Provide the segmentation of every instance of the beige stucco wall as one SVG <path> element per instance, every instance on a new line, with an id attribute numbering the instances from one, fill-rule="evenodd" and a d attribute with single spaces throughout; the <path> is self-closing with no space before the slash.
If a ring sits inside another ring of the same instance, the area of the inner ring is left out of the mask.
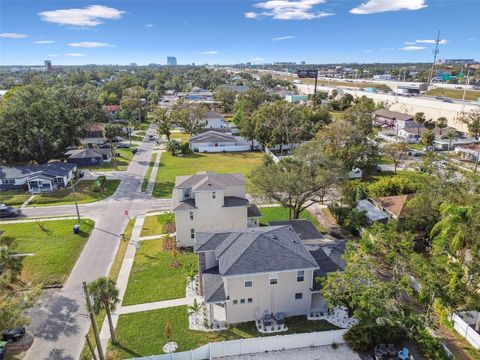
<path id="1" fill-rule="evenodd" d="M 305 278 L 303 282 L 296 282 L 296 271 L 278 273 L 278 282 L 275 286 L 269 283 L 270 278 L 269 274 L 261 274 L 253 276 L 253 286 L 247 289 L 244 285 L 244 276 L 224 278 L 225 284 L 225 290 L 229 299 L 226 304 L 226 315 L 228 323 L 236 323 L 255 320 L 257 318 L 263 316 L 265 310 L 270 313 L 283 312 L 288 316 L 307 314 L 310 310 L 311 306 L 311 293 L 310 289 L 312 284 L 313 270 L 305 270 Z M 302 300 L 295 300 L 295 293 L 303 293 Z M 253 303 L 247 303 L 247 298 L 253 298 Z M 245 304 L 240 304 L 240 299 L 245 299 Z M 232 300 L 238 300 L 238 304 L 234 305 Z"/>

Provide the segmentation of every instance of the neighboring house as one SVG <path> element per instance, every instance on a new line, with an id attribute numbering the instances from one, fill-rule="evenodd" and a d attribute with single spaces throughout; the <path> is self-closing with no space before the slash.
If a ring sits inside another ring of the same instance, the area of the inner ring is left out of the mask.
<path id="1" fill-rule="evenodd" d="M 380 109 L 373 112 L 373 120 L 375 125 L 382 128 L 391 129 L 401 129 L 411 127 L 415 125 L 412 115 L 402 113 L 388 110 L 384 109 Z"/>
<path id="2" fill-rule="evenodd" d="M 234 136 L 216 131 L 212 130 L 193 136 L 189 139 L 189 146 L 192 151 L 197 152 L 226 152 L 247 151 L 251 151 L 251 144 L 242 137 L 234 137 Z"/>
<path id="3" fill-rule="evenodd" d="M 398 130 L 398 137 L 405 142 L 410 143 L 418 143 L 421 139 L 422 134 L 429 130 L 421 125 L 419 130 L 418 125 L 415 125 L 411 127 L 407 127 Z M 435 137 L 434 143 L 440 144 L 440 146 L 445 147 L 445 150 L 448 145 L 449 141 L 448 139 L 442 139 L 442 137 L 452 131 L 456 131 L 457 130 L 451 127 L 447 127 L 443 129 L 436 128 L 432 130 Z M 453 145 L 455 142 L 452 142 Z"/>
<path id="4" fill-rule="evenodd" d="M 455 149 L 455 153 L 460 156 L 463 160 L 465 160 L 473 162 L 480 162 L 480 143 L 475 143 L 477 144 L 474 144 L 458 146 Z"/>
<path id="5" fill-rule="evenodd" d="M 225 121 L 224 117 L 220 114 L 216 112 L 212 111 L 207 111 L 205 115 L 204 121 L 205 123 L 204 128 L 207 129 L 228 129 L 229 127 L 229 123 Z"/>
<path id="6" fill-rule="evenodd" d="M 356 210 L 365 212 L 365 214 L 368 224 L 371 225 L 378 222 L 379 223 L 386 224 L 389 218 L 389 217 L 383 210 L 379 209 L 373 200 L 366 199 L 362 199 L 357 202 Z"/>
<path id="7" fill-rule="evenodd" d="M 68 162 L 77 164 L 79 166 L 96 166 L 108 162 L 112 161 L 111 154 L 111 150 L 109 149 L 85 148 L 83 149 L 71 150 L 65 153 Z"/>
<path id="8" fill-rule="evenodd" d="M 0 166 L 0 190 L 4 191 L 16 189 L 21 189 L 27 186 L 29 192 L 33 193 L 46 192 L 66 187 L 74 177 L 77 165 L 63 162 L 52 162 L 48 164 L 24 166 Z"/>
<path id="9" fill-rule="evenodd" d="M 398 221 L 404 220 L 407 209 L 406 205 L 413 196 L 413 194 L 404 194 L 406 195 L 401 195 L 382 197 L 375 199 L 374 202 L 378 208 L 382 210 L 389 218 Z"/>
<path id="10" fill-rule="evenodd" d="M 89 127 L 83 140 L 83 143 L 88 144 L 94 144 L 96 145 L 103 144 L 106 140 L 103 133 L 106 124 L 104 123 L 92 123 Z"/>
<path id="11" fill-rule="evenodd" d="M 290 103 L 301 103 L 306 104 L 308 100 L 308 96 L 306 95 L 288 94 L 285 95 L 285 100 Z"/>
<path id="12" fill-rule="evenodd" d="M 314 272 L 319 266 L 298 235 L 289 225 L 251 228 L 240 231 L 218 232 L 199 232 L 194 249 L 199 255 L 199 271 L 202 291 L 204 299 L 209 308 L 209 323 L 222 322 L 229 324 L 258 320 L 265 314 L 283 312 L 286 316 L 305 315 L 311 312 L 314 283 Z"/>
<path id="13" fill-rule="evenodd" d="M 105 112 L 111 117 L 113 117 L 121 111 L 121 105 L 103 105 L 102 107 Z"/>
<path id="14" fill-rule="evenodd" d="M 208 90 L 197 87 L 194 87 L 190 92 L 184 95 L 186 100 L 197 101 L 209 101 L 213 100 L 213 92 L 212 92 Z"/>
<path id="15" fill-rule="evenodd" d="M 176 177 L 172 198 L 172 210 L 175 215 L 176 235 L 177 245 L 180 247 L 193 246 L 196 241 L 196 233 L 203 231 L 210 231 L 223 230 L 232 231 L 245 229 L 249 226 L 258 226 L 259 211 L 250 204 L 245 195 L 246 182 L 243 174 L 217 174 L 210 172 L 200 172 L 194 175 Z"/>
<path id="16" fill-rule="evenodd" d="M 449 150 L 453 150 L 460 146 L 466 149 L 469 149 L 471 145 L 474 150 L 478 145 L 479 141 L 472 137 L 465 136 L 465 135 L 454 130 L 446 131 L 442 131 L 442 136 L 436 136 L 434 143 L 437 148 L 441 148 L 441 150 Z M 458 136 L 456 139 L 449 140 L 446 136 L 450 131 L 455 131 Z M 462 150 L 459 151 L 462 152 Z"/>

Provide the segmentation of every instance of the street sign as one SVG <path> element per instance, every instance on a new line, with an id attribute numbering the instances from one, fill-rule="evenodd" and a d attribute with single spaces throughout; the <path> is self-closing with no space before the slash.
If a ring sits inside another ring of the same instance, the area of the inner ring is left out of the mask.
<path id="1" fill-rule="evenodd" d="M 317 78 L 318 76 L 318 70 L 297 70 L 297 76 L 300 78 Z"/>

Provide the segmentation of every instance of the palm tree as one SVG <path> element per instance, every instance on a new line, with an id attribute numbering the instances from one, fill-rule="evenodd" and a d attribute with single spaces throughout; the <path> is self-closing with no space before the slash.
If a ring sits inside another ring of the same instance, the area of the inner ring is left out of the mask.
<path id="1" fill-rule="evenodd" d="M 21 273 L 22 269 L 22 260 L 18 257 L 14 257 L 15 253 L 12 249 L 5 245 L 0 245 L 0 273 L 9 273 L 10 281 L 14 281 Z"/>
<path id="2" fill-rule="evenodd" d="M 439 134 L 442 135 L 442 130 L 448 126 L 448 122 L 447 118 L 443 117 L 439 117 L 436 122 L 436 125 L 440 130 Z"/>
<path id="3" fill-rule="evenodd" d="M 417 123 L 418 127 L 417 132 L 417 138 L 421 137 L 420 136 L 420 126 L 424 124 L 426 120 L 425 116 L 423 112 L 416 112 L 414 116 L 414 122 Z"/>
<path id="4" fill-rule="evenodd" d="M 474 231 L 474 221 L 478 215 L 479 208 L 474 206 L 465 206 L 455 205 L 447 203 L 443 203 L 440 207 L 441 220 L 435 224 L 431 231 L 431 235 L 432 239 L 437 240 L 443 246 L 448 247 L 450 251 L 456 254 L 458 251 L 460 254 L 460 263 L 464 263 L 467 249 L 471 247 L 478 235 L 478 233 Z"/>
<path id="5" fill-rule="evenodd" d="M 452 141 L 457 139 L 458 137 L 458 133 L 455 131 L 450 131 L 446 136 L 447 139 L 449 139 L 449 144 L 447 154 L 449 154 L 450 153 Z"/>
<path id="6" fill-rule="evenodd" d="M 198 316 L 202 310 L 202 305 L 199 303 L 198 302 L 196 298 L 194 298 L 193 304 L 189 306 L 188 305 L 189 314 L 193 314 L 195 318 L 195 322 L 198 323 Z"/>
<path id="7" fill-rule="evenodd" d="M 432 146 L 434 142 L 435 138 L 435 137 L 434 133 L 430 130 L 428 130 L 424 132 L 421 137 L 421 141 L 420 142 L 427 147 Z"/>
<path id="8" fill-rule="evenodd" d="M 111 311 L 115 308 L 115 306 L 120 300 L 118 296 L 120 291 L 116 287 L 116 282 L 112 279 L 105 277 L 101 277 L 88 284 L 89 290 L 93 298 L 94 304 L 94 310 L 97 314 L 102 307 L 105 311 L 108 319 L 112 343 L 117 343 L 115 333 L 115 331 L 111 315 Z"/>
<path id="9" fill-rule="evenodd" d="M 429 130 L 434 130 L 436 126 L 436 123 L 431 119 L 427 121 L 425 121 L 424 126 L 426 128 Z"/>

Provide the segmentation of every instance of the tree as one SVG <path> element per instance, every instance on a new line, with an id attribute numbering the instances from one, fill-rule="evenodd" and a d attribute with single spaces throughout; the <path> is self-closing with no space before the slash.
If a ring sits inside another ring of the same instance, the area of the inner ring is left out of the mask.
<path id="1" fill-rule="evenodd" d="M 206 112 L 205 108 L 201 105 L 197 104 L 190 104 L 180 103 L 175 105 L 172 109 L 170 116 L 172 121 L 183 128 L 188 134 L 192 136 L 200 132 L 204 128 L 205 124 L 205 120 Z"/>
<path id="2" fill-rule="evenodd" d="M 435 134 L 430 130 L 428 130 L 421 134 L 420 143 L 428 147 L 433 145 L 435 138 Z"/>
<path id="3" fill-rule="evenodd" d="M 226 87 L 221 85 L 222 86 L 217 87 L 214 92 L 214 99 L 218 101 L 222 104 L 223 111 L 226 112 L 231 112 L 233 109 L 236 97 L 236 93 L 232 90 Z"/>
<path id="4" fill-rule="evenodd" d="M 143 122 L 146 118 L 148 108 L 146 103 L 146 99 L 148 94 L 144 88 L 140 86 L 135 86 L 125 90 L 121 101 L 122 111 L 127 117 L 129 119 L 133 121 L 134 123 Z"/>
<path id="5" fill-rule="evenodd" d="M 447 153 L 449 154 L 450 153 L 452 141 L 457 139 L 458 137 L 458 133 L 455 131 L 450 131 L 450 132 L 446 134 L 446 137 L 449 141 L 448 149 Z"/>
<path id="6" fill-rule="evenodd" d="M 332 187 L 340 182 L 342 172 L 338 163 L 320 153 L 316 152 L 319 149 L 313 144 L 308 144 L 300 147 L 294 154 L 293 158 L 284 158 L 277 164 L 272 161 L 268 160 L 251 172 L 250 178 L 254 195 L 267 200 L 277 202 L 290 210 L 290 218 L 298 219 L 301 212 L 314 204 L 322 201 L 327 193 Z"/>
<path id="7" fill-rule="evenodd" d="M 442 134 L 442 130 L 448 126 L 448 121 L 446 117 L 439 117 L 436 122 L 436 126 L 440 129 L 439 135 L 441 136 Z"/>
<path id="8" fill-rule="evenodd" d="M 168 114 L 167 110 L 158 106 L 155 106 L 152 111 L 151 114 L 153 121 L 157 126 L 157 132 L 159 136 L 164 135 L 166 136 L 168 142 L 170 141 L 172 121 L 172 118 Z"/>
<path id="9" fill-rule="evenodd" d="M 21 326 L 28 324 L 30 320 L 28 316 L 28 310 L 34 306 L 42 294 L 42 285 L 40 284 L 36 285 L 25 291 L 16 291 L 6 284 L 9 280 L 0 275 L 0 284 L 1 288 L 0 295 L 0 329 L 6 329 L 14 327 Z"/>
<path id="10" fill-rule="evenodd" d="M 392 161 L 394 165 L 394 173 L 398 172 L 397 171 L 397 167 L 407 158 L 407 147 L 405 143 L 392 143 L 385 146 L 384 146 L 382 150 L 385 155 L 392 160 Z"/>
<path id="11" fill-rule="evenodd" d="M 117 343 L 115 332 L 115 328 L 112 319 L 111 315 L 111 311 L 115 309 L 116 304 L 120 303 L 119 295 L 119 291 L 116 286 L 116 282 L 114 280 L 107 277 L 101 277 L 89 283 L 88 286 L 89 291 L 93 298 L 93 303 L 94 310 L 97 314 L 102 307 L 105 311 L 108 319 L 112 343 Z"/>
<path id="12" fill-rule="evenodd" d="M 194 298 L 193 304 L 189 306 L 188 305 L 189 314 L 193 314 L 196 322 L 198 323 L 198 315 L 201 313 L 202 309 L 202 305 L 199 303 L 198 302 L 196 298 Z"/>
<path id="13" fill-rule="evenodd" d="M 431 119 L 427 121 L 425 121 L 424 126 L 426 128 L 429 130 L 434 130 L 436 126 L 436 123 Z"/>
<path id="14" fill-rule="evenodd" d="M 117 169 L 116 149 L 113 145 L 113 139 L 117 136 L 121 134 L 122 130 L 120 126 L 115 124 L 107 123 L 103 131 L 105 137 L 110 144 L 111 154 L 114 161 L 114 166 L 116 171 Z"/>
<path id="15" fill-rule="evenodd" d="M 468 132 L 473 135 L 476 139 L 480 139 L 480 110 L 473 110 L 467 114 L 463 114 L 460 119 L 461 122 L 467 125 Z"/>
<path id="16" fill-rule="evenodd" d="M 251 88 L 245 92 L 238 94 L 234 107 L 235 112 L 241 111 L 244 115 L 249 116 L 253 115 L 254 112 L 265 102 L 270 99 L 269 95 L 265 91 L 261 89 L 255 88 Z"/>
<path id="17" fill-rule="evenodd" d="M 420 135 L 420 131 L 421 125 L 423 125 L 424 124 L 426 120 L 425 116 L 423 112 L 416 112 L 414 116 L 414 122 L 418 125 L 417 130 L 417 136 L 419 139 Z"/>
<path id="18" fill-rule="evenodd" d="M 166 150 L 172 154 L 172 156 L 176 156 L 177 154 L 177 153 L 181 152 L 182 148 L 182 147 L 181 143 L 176 140 L 172 140 L 167 143 Z"/>
<path id="19" fill-rule="evenodd" d="M 0 245 L 0 273 L 8 277 L 10 282 L 14 281 L 21 274 L 22 268 L 22 262 L 20 257 L 15 257 L 15 252 L 11 248 L 6 245 Z"/>

